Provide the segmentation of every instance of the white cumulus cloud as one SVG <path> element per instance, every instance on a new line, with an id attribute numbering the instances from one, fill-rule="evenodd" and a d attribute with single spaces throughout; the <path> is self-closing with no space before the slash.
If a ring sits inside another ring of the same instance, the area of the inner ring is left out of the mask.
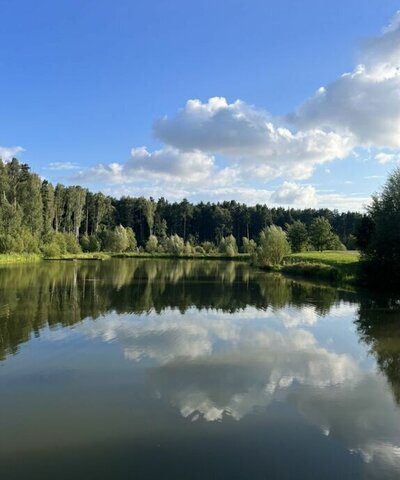
<path id="1" fill-rule="evenodd" d="M 289 121 L 294 122 L 300 129 L 319 128 L 329 131 L 334 131 L 339 134 L 354 137 L 354 142 L 360 146 L 367 146 L 400 148 L 400 14 L 399 11 L 380 37 L 373 38 L 365 42 L 361 51 L 358 63 L 352 72 L 344 74 L 330 84 L 319 89 L 314 96 L 304 102 L 294 114 L 288 116 Z"/>
<path id="2" fill-rule="evenodd" d="M 124 163 L 118 163 L 116 162 L 105 165 L 99 164 L 87 170 L 80 172 L 79 177 L 91 181 L 102 180 L 118 183 L 129 183 L 137 180 L 144 179 L 171 181 L 182 181 L 190 183 L 195 183 L 210 177 L 214 169 L 214 158 L 200 151 L 183 152 L 174 148 L 168 147 L 153 151 L 149 151 L 146 147 L 132 148 L 130 158 Z"/>
<path id="3" fill-rule="evenodd" d="M 281 204 L 286 204 L 305 207 L 309 207 L 316 206 L 318 202 L 316 191 L 314 187 L 309 185 L 305 186 L 290 182 L 285 181 L 276 191 L 272 194 L 271 199 L 274 203 Z"/>
<path id="4" fill-rule="evenodd" d="M 163 117 L 154 124 L 155 135 L 164 142 L 182 150 L 198 149 L 205 152 L 224 155 L 236 161 L 236 167 L 255 177 L 272 178 L 279 175 L 285 175 L 292 178 L 308 178 L 313 172 L 315 166 L 347 155 L 353 146 L 349 138 L 316 128 L 300 131 L 292 131 L 285 127 L 276 125 L 266 113 L 239 100 L 229 104 L 224 97 L 214 97 L 203 103 L 199 100 L 189 100 L 183 109 L 179 110 L 174 118 Z"/>

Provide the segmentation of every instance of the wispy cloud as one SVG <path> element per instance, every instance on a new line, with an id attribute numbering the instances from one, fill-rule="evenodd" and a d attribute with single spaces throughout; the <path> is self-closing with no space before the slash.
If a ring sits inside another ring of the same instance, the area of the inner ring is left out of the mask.
<path id="1" fill-rule="evenodd" d="M 68 162 L 55 162 L 49 163 L 48 167 L 46 167 L 50 170 L 60 171 L 65 170 L 76 170 L 80 168 L 78 164 L 76 162 L 72 162 L 66 161 Z"/>
<path id="2" fill-rule="evenodd" d="M 24 148 L 20 146 L 8 147 L 4 147 L 0 146 L 0 159 L 5 162 L 8 162 L 12 160 L 12 158 L 17 157 L 20 153 L 24 152 Z"/>

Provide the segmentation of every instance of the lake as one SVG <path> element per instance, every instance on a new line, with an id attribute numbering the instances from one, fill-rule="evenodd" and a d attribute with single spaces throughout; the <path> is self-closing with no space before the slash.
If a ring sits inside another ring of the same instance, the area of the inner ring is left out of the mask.
<path id="1" fill-rule="evenodd" d="M 400 304 L 396 299 L 368 292 L 357 293 L 296 281 L 260 271 L 238 262 L 135 259 L 113 260 L 101 262 L 52 262 L 0 268 L 0 477 L 5 480 L 46 479 L 68 480 L 131 479 L 297 479 L 400 479 Z"/>

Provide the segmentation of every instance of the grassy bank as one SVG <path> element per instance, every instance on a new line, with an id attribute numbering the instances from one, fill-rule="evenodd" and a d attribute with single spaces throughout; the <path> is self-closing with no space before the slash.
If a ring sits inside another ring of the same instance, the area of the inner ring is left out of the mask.
<path id="1" fill-rule="evenodd" d="M 239 254 L 232 256 L 227 256 L 223 254 L 216 253 L 210 254 L 204 254 L 196 253 L 188 255 L 177 255 L 166 253 L 149 254 L 144 252 L 138 253 L 131 252 L 127 253 L 99 252 L 93 253 L 85 253 L 67 254 L 51 257 L 47 257 L 37 254 L 0 254 L 0 264 L 10 264 L 36 262 L 43 260 L 50 261 L 68 261 L 91 260 L 101 261 L 113 258 L 159 258 L 192 259 L 204 259 L 227 260 L 240 260 L 245 261 L 250 259 L 250 254 Z"/>
<path id="2" fill-rule="evenodd" d="M 322 252 L 307 252 L 292 254 L 286 257 L 282 266 L 277 269 L 281 272 L 288 275 L 337 283 L 355 284 L 357 280 L 360 263 L 358 252 L 350 251 L 326 251 Z M 225 260 L 235 260 L 246 261 L 250 259 L 250 254 L 238 254 L 232 257 L 217 253 L 209 254 L 197 254 L 176 256 L 172 254 L 162 253 L 153 254 L 145 253 L 126 253 L 99 252 L 95 253 L 88 253 L 66 254 L 60 256 L 44 258 L 45 257 L 35 254 L 7 254 L 0 255 L 0 264 L 15 264 L 37 262 L 42 260 L 53 261 L 75 261 L 86 260 L 101 261 L 113 258 L 159 258 L 163 259 L 172 258 L 186 259 Z"/>
<path id="3" fill-rule="evenodd" d="M 58 257 L 48 257 L 44 259 L 52 261 L 59 260 L 75 261 L 84 260 L 98 260 L 100 261 L 112 258 L 118 258 L 125 259 L 129 258 L 154 259 L 204 259 L 227 260 L 249 260 L 250 255 L 246 254 L 239 254 L 229 257 L 225 255 L 216 253 L 217 254 L 203 254 L 177 255 L 166 253 L 161 253 L 151 254 L 143 252 L 139 253 L 132 252 L 126 253 L 98 252 L 100 253 L 89 253 L 69 254 L 65 254 Z"/>
<path id="4" fill-rule="evenodd" d="M 108 254 L 114 258 L 166 258 L 189 259 L 205 259 L 228 260 L 250 260 L 250 254 L 244 254 L 240 253 L 233 256 L 228 256 L 223 254 L 217 253 L 203 254 L 201 253 L 185 254 L 177 256 L 177 255 L 166 253 L 160 253 L 152 254 L 141 252 L 143 253 L 135 253 L 132 252 L 128 253 L 114 253 Z"/>
<path id="5" fill-rule="evenodd" d="M 28 263 L 37 262 L 41 261 L 42 257 L 40 255 L 36 254 L 0 254 L 0 265 L 9 264 L 13 264 Z"/>
<path id="6" fill-rule="evenodd" d="M 285 258 L 284 263 L 280 269 L 280 272 L 291 275 L 295 275 L 333 282 L 340 282 L 353 284 L 357 282 L 358 275 L 360 264 L 360 256 L 358 252 L 354 251 L 328 251 L 318 252 L 315 251 L 311 252 L 307 252 L 292 254 Z"/>

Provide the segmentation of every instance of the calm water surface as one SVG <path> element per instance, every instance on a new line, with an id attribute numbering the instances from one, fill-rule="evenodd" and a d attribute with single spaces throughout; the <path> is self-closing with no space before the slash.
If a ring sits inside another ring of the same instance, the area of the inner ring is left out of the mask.
<path id="1" fill-rule="evenodd" d="M 400 479 L 400 306 L 394 299 L 368 294 L 358 294 L 304 284 L 250 269 L 246 264 L 210 261 L 131 260 L 80 263 L 68 262 L 0 268 L 0 478 L 5 480 L 198 479 L 325 479 Z"/>

